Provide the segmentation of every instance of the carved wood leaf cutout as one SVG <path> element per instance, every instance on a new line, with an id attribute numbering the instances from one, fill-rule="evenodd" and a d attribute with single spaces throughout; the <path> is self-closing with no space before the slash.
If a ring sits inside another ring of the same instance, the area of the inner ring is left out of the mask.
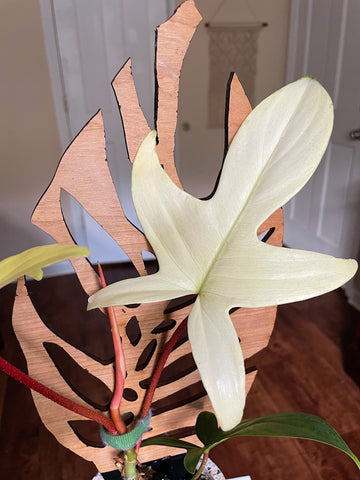
<path id="1" fill-rule="evenodd" d="M 69 398 L 96 408 L 106 409 L 114 379 L 112 360 L 113 354 L 108 322 L 104 314 L 98 311 L 96 316 L 81 320 L 81 339 L 54 326 L 50 316 L 61 315 L 61 309 L 66 301 L 66 293 L 73 294 L 82 289 L 85 298 L 100 288 L 99 278 L 90 264 L 84 259 L 75 259 L 72 263 L 80 283 L 72 292 L 64 292 L 64 296 L 54 294 L 54 305 L 46 305 L 31 286 L 28 293 L 23 281 L 19 281 L 13 316 L 14 329 L 27 359 L 29 374 L 49 387 Z M 73 243 L 62 214 L 60 198 L 62 189 L 72 195 L 82 206 L 124 250 L 140 275 L 147 275 L 142 256 L 142 250 L 151 250 L 144 236 L 125 217 L 111 178 L 106 159 L 104 130 L 101 112 L 98 112 L 77 136 L 63 156 L 54 177 L 35 210 L 31 221 L 60 243 Z M 140 411 L 146 387 L 161 349 L 175 328 L 189 313 L 192 304 L 175 307 L 167 301 L 134 307 L 116 307 L 116 312 L 127 364 L 127 376 L 121 413 L 127 414 L 130 422 Z M 158 154 L 162 164 L 175 183 L 180 184 L 174 164 L 174 149 L 180 69 L 190 41 L 201 18 L 192 0 L 186 0 L 168 21 L 158 28 L 156 61 Z M 167 433 L 179 433 L 190 441 L 197 414 L 203 410 L 211 410 L 211 405 L 203 389 L 191 353 L 189 342 L 184 337 L 171 354 L 153 401 L 153 416 L 147 437 Z M 97 432 L 79 417 L 36 394 L 32 395 L 43 422 L 63 445 L 95 464 L 101 472 L 113 470 L 115 451 L 108 447 L 100 448 Z M 139 105 L 129 59 L 112 83 L 122 118 L 129 157 L 132 161 L 142 141 L 150 130 Z M 241 342 L 244 358 L 249 358 L 267 345 L 275 321 L 276 308 L 239 309 L 231 315 Z M 227 137 L 230 143 L 236 131 L 252 109 L 237 78 L 233 76 L 229 89 Z M 281 210 L 277 211 L 259 228 L 259 234 L 270 231 L 268 243 L 281 246 L 283 229 Z M 152 446 L 140 450 L 140 462 L 179 452 L 173 449 Z M 68 312 L 63 316 L 71 332 L 71 322 L 80 322 L 80 314 Z M 247 391 L 251 386 L 257 371 L 247 374 Z M 100 393 L 96 395 L 85 385 L 90 383 Z M 100 342 L 92 347 L 91 336 Z M 83 386 L 80 381 L 83 376 L 87 377 Z"/>

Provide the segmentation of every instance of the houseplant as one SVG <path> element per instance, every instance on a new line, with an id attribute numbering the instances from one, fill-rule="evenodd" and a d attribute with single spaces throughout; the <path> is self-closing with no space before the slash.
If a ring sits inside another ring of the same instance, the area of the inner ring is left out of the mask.
<path id="1" fill-rule="evenodd" d="M 126 281 L 120 285 L 121 298 L 110 297 L 110 302 L 129 303 L 167 299 L 187 293 L 200 293 L 190 320 L 193 333 L 190 334 L 196 359 L 222 425 L 229 433 L 225 434 L 219 430 L 213 416 L 207 412 L 201 415 L 197 423 L 198 435 L 205 444 L 205 449 L 180 442 L 166 440 L 169 445 L 186 447 L 189 451 L 186 462 L 192 471 L 198 458 L 215 444 L 234 434 L 283 434 L 286 425 L 287 435 L 322 438 L 315 435 L 312 428 L 306 432 L 304 417 L 285 416 L 280 430 L 269 426 L 269 418 L 236 426 L 241 419 L 245 395 L 244 369 L 237 338 L 234 334 L 227 313 L 231 306 L 257 306 L 261 304 L 274 304 L 318 294 L 335 287 L 347 280 L 356 271 L 354 262 L 337 260 L 326 257 L 271 248 L 257 241 L 257 228 L 263 220 L 300 188 L 311 175 L 325 148 L 331 129 L 331 102 L 323 90 L 315 81 L 304 79 L 273 96 L 260 106 L 243 126 L 233 143 L 228 155 L 218 189 L 213 199 L 206 203 L 193 198 L 173 186 L 159 166 L 154 150 L 155 133 L 144 135 L 138 132 L 139 142 L 146 136 L 135 161 L 133 178 L 134 200 L 145 231 L 159 259 L 160 272 L 154 277 Z M 102 431 L 106 443 L 120 442 L 130 458 L 127 466 L 131 470 L 134 452 L 132 447 L 147 429 L 149 420 L 148 409 L 151 399 L 151 389 L 139 422 L 130 432 L 132 439 L 117 434 L 125 432 L 118 409 L 125 377 L 125 370 L 119 337 L 115 333 L 115 345 L 120 353 L 117 360 L 118 373 L 115 394 L 115 403 L 112 407 L 114 423 L 105 416 L 96 418 L 115 438 Z M 238 276 L 239 270 L 235 264 L 239 254 L 243 262 L 241 272 L 256 277 L 244 290 L 237 290 L 238 281 L 226 286 L 226 293 L 212 274 L 206 274 L 212 264 L 218 266 L 223 257 L 220 253 L 219 243 L 228 246 L 231 263 L 224 261 L 225 271 L 218 270 L 226 283 L 229 275 Z M 200 332 L 193 316 L 202 324 L 204 301 L 210 317 L 216 312 L 224 320 L 219 334 L 214 338 L 212 326 L 206 325 Z M 327 441 L 349 452 L 336 435 L 320 421 L 308 417 L 309 426 L 323 427 Z M 218 355 L 210 355 L 204 360 L 196 344 L 203 333 L 205 346 L 215 340 Z M 208 371 L 208 365 L 219 366 L 219 359 L 227 359 L 229 350 L 236 361 L 228 361 L 225 371 L 230 374 L 224 378 L 222 369 Z M 111 286 L 92 299 L 92 305 L 108 304 L 109 300 L 99 303 L 98 299 L 120 288 Z M 287 280 L 274 287 L 282 255 L 285 266 L 281 275 Z M 220 379 L 224 382 L 226 395 L 219 395 L 214 383 Z M 255 166 L 244 162 L 244 155 L 252 155 L 257 152 Z M 214 291 L 221 292 L 225 300 L 221 302 L 214 301 Z M 175 260 L 168 257 L 168 246 L 171 238 L 170 248 L 176 252 Z M 282 183 L 277 190 L 271 188 L 280 174 Z M 173 219 L 169 225 L 159 220 L 159 209 L 163 213 L 160 217 Z M 55 187 L 59 187 L 56 179 L 47 193 L 54 196 Z M 234 238 L 229 242 L 229 222 L 233 224 Z M 78 142 L 72 148 L 78 156 L 82 153 Z M 242 218 L 238 225 L 231 217 L 230 212 Z M 59 175 L 68 172 L 63 162 L 58 171 Z M 36 222 L 47 222 L 38 210 Z M 229 344 L 218 342 L 227 332 Z M 110 308 L 109 313 L 115 331 L 114 311 Z M 250 254 L 255 252 L 255 260 L 249 268 Z M 209 285 L 207 278 L 211 280 L 210 290 L 212 303 L 208 303 Z M 95 126 L 95 119 L 88 125 L 87 134 Z M 292 166 L 284 165 L 284 151 Z M 144 445 L 165 440 L 144 440 Z M 259 131 L 263 132 L 263 149 L 259 140 Z M 234 285 L 232 299 L 225 296 Z M 257 292 L 260 283 L 265 299 Z M 191 244 L 191 250 L 184 248 L 184 241 Z M 256 195 L 248 195 L 253 184 Z M 163 138 L 159 122 L 160 147 Z M 229 248 L 234 242 L 239 244 L 235 250 Z M 300 98 L 301 102 L 293 104 L 293 98 Z M 128 478 L 135 474 L 134 470 L 127 473 Z M 308 278 L 299 282 L 299 276 Z M 178 231 L 174 236 L 174 223 Z M 254 123 L 257 127 L 254 140 Z M 264 282 L 264 272 L 269 279 Z M 186 321 L 179 324 L 184 329 Z M 161 365 L 154 376 L 161 372 Z M 329 431 L 334 437 L 329 440 Z M 257 265 L 260 255 L 262 263 Z M 97 205 L 90 205 L 96 211 Z"/>
<path id="2" fill-rule="evenodd" d="M 256 307 L 285 301 L 290 297 L 297 300 L 307 297 L 312 289 L 324 288 L 321 277 L 331 282 L 331 275 L 354 274 L 357 266 L 350 261 L 335 266 L 334 259 L 313 256 L 310 252 L 295 252 L 267 246 L 257 238 L 257 228 L 268 215 L 288 199 L 290 190 L 305 183 L 318 164 L 314 159 L 324 152 L 331 130 L 332 114 L 331 101 L 316 81 L 306 78 L 286 87 L 273 95 L 259 105 L 243 124 L 230 147 L 223 169 L 218 188 L 213 198 L 204 203 L 183 192 L 170 181 L 160 165 L 155 152 L 155 133 L 149 135 L 141 146 L 133 167 L 133 197 L 138 216 L 159 261 L 159 272 L 155 275 L 122 281 L 106 288 L 88 299 L 91 307 L 157 301 L 194 293 L 199 294 L 188 320 L 189 335 L 195 359 L 222 429 L 240 434 L 241 428 L 235 427 L 242 415 L 243 402 L 239 402 L 239 391 L 245 391 L 244 370 L 236 371 L 241 362 L 241 351 L 237 337 L 226 337 L 224 324 L 227 320 L 227 312 L 234 306 Z M 226 437 L 221 435 L 214 417 L 210 414 L 204 414 L 198 418 L 197 431 L 200 438 L 209 448 Z M 257 155 L 256 166 L 247 167 L 246 163 L 259 139 L 259 133 L 265 125 L 274 125 L 281 113 L 283 123 L 278 121 L 277 132 L 273 128 L 267 140 L 262 139 L 261 154 Z M 187 465 L 193 472 L 201 454 L 208 450 L 179 442 L 178 446 L 188 449 Z M 291 163 L 281 185 L 270 193 L 261 191 L 262 185 L 269 188 L 280 169 L 282 161 Z M 258 274 L 253 259 L 263 258 Z M 243 178 L 243 188 L 236 192 L 232 186 L 240 182 Z M 299 168 L 298 160 L 290 161 L 292 151 L 296 159 L 305 159 Z M 205 427 L 206 423 L 215 436 L 212 441 Z M 168 439 L 159 439 L 163 444 L 176 445 Z M 227 210 L 231 211 L 229 222 L 223 220 Z M 293 98 L 298 99 L 294 107 L 287 108 Z M 273 286 L 278 280 L 285 287 L 279 289 Z M 292 133 L 289 125 L 293 120 L 296 126 Z M 300 424 L 306 424 L 305 418 L 298 418 Z M 220 318 L 223 323 L 220 327 L 215 327 Z M 253 174 L 252 187 L 247 184 Z M 277 423 L 281 416 L 271 419 Z M 303 130 L 299 134 L 299 120 Z M 323 118 L 317 118 L 317 111 Z M 282 253 L 285 261 L 282 267 Z M 230 333 L 233 325 L 229 322 Z M 242 247 L 245 254 L 240 253 Z"/>
<path id="3" fill-rule="evenodd" d="M 149 411 L 154 385 L 150 386 L 140 417 L 135 426 L 128 432 L 121 418 L 119 408 L 125 382 L 126 368 L 114 312 L 108 305 L 160 300 L 181 296 L 185 293 L 198 293 L 196 302 L 207 305 L 207 296 L 213 297 L 216 291 L 221 300 L 215 297 L 209 309 L 194 305 L 188 321 L 198 323 L 211 321 L 212 312 L 216 311 L 216 321 L 227 322 L 227 313 L 231 307 L 241 305 L 252 307 L 307 298 L 335 288 L 351 277 L 356 272 L 356 261 L 339 260 L 323 255 L 270 247 L 259 240 L 256 234 L 258 226 L 266 216 L 282 202 L 284 194 L 291 195 L 306 181 L 316 167 L 326 146 L 331 128 L 331 105 L 328 95 L 315 80 L 306 78 L 292 84 L 275 93 L 260 105 L 243 125 L 233 142 L 226 159 L 218 189 L 212 200 L 205 202 L 195 199 L 172 184 L 159 164 L 155 151 L 155 132 L 151 132 L 144 141 L 137 155 L 133 169 L 133 196 L 138 215 L 159 260 L 160 268 L 158 274 L 123 281 L 101 290 L 89 299 L 90 308 L 108 306 L 115 343 L 117 375 L 113 403 L 110 409 L 113 422 L 103 422 L 102 436 L 105 443 L 125 452 L 125 469 L 127 478 L 136 478 L 134 459 L 143 434 L 149 429 L 151 415 Z M 241 435 L 284 436 L 322 441 L 343 450 L 360 466 L 359 462 L 341 439 L 326 423 L 314 416 L 288 413 L 271 415 L 258 419 L 241 420 L 245 396 L 245 376 L 239 343 L 236 336 L 235 343 L 226 338 L 224 326 L 212 333 L 212 327 L 205 323 L 200 328 L 206 335 L 188 330 L 194 355 L 221 427 L 212 413 L 204 412 L 199 415 L 196 426 L 197 435 L 205 446 L 201 447 L 185 441 L 166 438 L 155 438 L 145 441 L 143 445 L 159 444 L 186 449 L 185 466 L 194 474 L 201 456 L 205 462 L 211 448 L 231 437 Z M 39 278 L 38 269 L 51 261 L 89 253 L 84 248 L 68 246 L 47 246 L 34 249 L 2 262 L 0 270 L 3 285 L 23 273 Z M 239 183 L 244 165 L 243 161 L 253 152 L 252 134 L 263 124 L 272 124 L 280 112 L 284 115 L 282 124 L 271 130 L 272 146 L 266 154 L 259 155 L 258 171 L 253 174 L 253 188 L 245 188 L 253 172 L 249 170 L 240 193 L 223 184 L 234 179 Z M 269 194 L 266 190 L 275 168 L 285 168 L 281 163 L 292 161 L 292 169 L 283 185 Z M 160 358 L 152 379 L 157 382 L 167 357 L 179 334 L 175 332 Z M 264 258 L 257 276 L 252 258 Z M 230 226 L 223 221 L 228 209 L 232 209 L 232 221 Z M 287 108 L 293 98 L 300 98 L 301 102 Z M 303 128 L 303 135 L 299 135 L 299 117 Z M 214 230 L 206 232 L 206 226 L 209 222 Z M 205 205 L 210 205 L 210 213 L 204 212 Z M 199 261 L 207 262 L 205 272 Z M 211 355 L 205 359 L 201 358 L 201 352 Z M 221 218 L 215 202 L 220 202 Z M 183 248 L 187 238 L 191 247 Z M 187 222 L 189 218 L 196 217 L 196 222 Z M 189 276 L 186 269 L 190 266 L 193 270 Z M 299 167 L 299 158 L 306 158 Z M 180 329 L 187 325 L 185 321 L 180 324 Z M 250 209 L 251 215 L 247 217 L 246 209 Z M 245 232 L 241 232 L 244 218 Z M 284 254 L 284 262 L 277 256 Z M 10 368 L 7 372 L 17 376 Z M 227 297 L 233 287 L 235 292 Z M 305 144 L 304 138 L 312 139 Z M 233 208 L 238 200 L 238 209 Z M 252 281 L 255 275 L 257 286 Z M 232 323 L 227 328 L 231 332 Z"/>

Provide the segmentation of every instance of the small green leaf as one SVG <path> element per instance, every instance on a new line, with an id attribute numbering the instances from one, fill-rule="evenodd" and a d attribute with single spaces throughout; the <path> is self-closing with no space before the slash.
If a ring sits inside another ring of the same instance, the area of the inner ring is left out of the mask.
<path id="1" fill-rule="evenodd" d="M 213 413 L 209 412 L 202 412 L 197 416 L 196 427 L 196 433 L 198 437 L 203 443 L 205 445 L 211 444 L 215 442 L 219 432 L 218 423 L 216 417 Z"/>
<path id="2" fill-rule="evenodd" d="M 206 450 L 191 443 L 178 439 L 166 437 L 154 437 L 149 439 L 145 439 L 141 444 L 141 447 L 144 447 L 152 445 L 158 445 L 184 449 L 187 450 L 184 460 L 184 466 L 190 473 L 194 474 L 199 460 L 203 453 Z M 207 411 L 202 413 L 208 413 Z"/>
<path id="3" fill-rule="evenodd" d="M 166 437 L 162 437 L 158 436 L 160 437 L 154 437 L 147 439 L 143 440 L 141 444 L 142 447 L 153 445 L 169 446 L 169 447 L 186 449 L 187 450 L 192 449 L 197 447 L 195 444 L 174 438 Z"/>
<path id="4" fill-rule="evenodd" d="M 16 255 L 6 258 L 0 262 L 0 289 L 23 275 L 28 275 L 37 280 L 41 280 L 43 273 L 42 268 L 54 263 L 77 257 L 86 257 L 90 253 L 88 248 L 75 245 L 66 245 L 55 244 L 51 245 L 39 246 L 24 251 Z"/>
<path id="5" fill-rule="evenodd" d="M 204 448 L 197 447 L 187 451 L 187 452 L 184 459 L 184 465 L 186 469 L 187 470 L 192 474 L 194 474 L 196 470 L 199 461 L 205 450 Z"/>

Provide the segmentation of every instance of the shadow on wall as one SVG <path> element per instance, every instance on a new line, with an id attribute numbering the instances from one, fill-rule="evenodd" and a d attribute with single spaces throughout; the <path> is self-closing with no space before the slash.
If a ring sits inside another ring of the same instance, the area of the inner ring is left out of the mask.
<path id="1" fill-rule="evenodd" d="M 9 256 L 19 253 L 25 249 L 44 244 L 54 243 L 54 240 L 48 235 L 40 230 L 35 226 L 30 223 L 30 219 L 24 229 L 24 215 L 18 215 L 16 218 L 13 211 L 7 212 L 0 211 L 0 221 L 1 243 L 6 246 L 6 253 L 2 249 L 0 252 L 0 261 Z M 45 268 L 44 273 L 47 276 L 52 276 L 62 274 L 73 273 L 73 269 L 69 261 L 65 261 Z"/>
<path id="2" fill-rule="evenodd" d="M 2 86 L 0 90 L 1 117 L 0 128 L 0 259 L 41 243 L 49 243 L 49 238 L 38 229 L 30 224 L 30 215 L 42 192 L 49 183 L 60 154 L 60 147 L 55 116 L 43 36 L 39 4 L 38 0 L 21 0 L 14 2 L 1 2 L 0 29 L 0 44 L 4 46 L 0 51 L 0 59 Z"/>
<path id="3" fill-rule="evenodd" d="M 23 217 L 18 218 L 14 216 L 14 211 L 7 213 L 1 212 L 0 217 L 0 223 L 1 239 L 2 243 L 8 247 L 6 254 L 1 250 L 0 255 L 1 261 L 4 257 L 16 254 L 25 248 L 30 248 L 39 244 L 39 236 L 37 227 L 31 225 L 29 228 L 24 229 Z M 44 238 L 44 242 L 46 242 L 46 237 L 50 238 L 45 235 Z"/>

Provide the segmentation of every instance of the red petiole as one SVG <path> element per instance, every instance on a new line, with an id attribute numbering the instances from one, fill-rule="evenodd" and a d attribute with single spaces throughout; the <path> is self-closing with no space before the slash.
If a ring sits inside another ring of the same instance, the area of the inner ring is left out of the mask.
<path id="1" fill-rule="evenodd" d="M 188 317 L 186 317 L 178 326 L 166 344 L 160 356 L 153 373 L 151 379 L 150 385 L 146 392 L 144 399 L 140 416 L 141 419 L 146 417 L 148 415 L 155 392 L 157 386 L 161 376 L 163 370 L 167 360 L 176 343 L 184 331 L 187 327 Z M 136 445 L 135 450 L 138 454 L 141 444 L 141 438 Z"/>
<path id="2" fill-rule="evenodd" d="M 5 360 L 4 358 L 0 357 L 0 369 L 7 374 L 28 387 L 63 407 L 69 410 L 104 426 L 111 433 L 116 434 L 117 430 L 112 420 L 100 413 L 77 403 L 61 395 L 32 378 Z"/>
<path id="3" fill-rule="evenodd" d="M 96 411 L 92 410 L 69 399 L 61 395 L 32 378 L 11 364 L 0 356 L 0 369 L 21 383 L 63 407 L 69 410 L 104 426 L 111 434 L 123 434 L 127 431 L 126 426 L 120 414 L 120 406 L 123 394 L 126 375 L 126 363 L 120 335 L 113 306 L 106 308 L 110 321 L 115 354 L 115 388 L 110 407 L 110 411 L 111 419 Z M 187 327 L 187 316 L 178 326 L 165 346 L 161 354 L 152 376 L 150 384 L 145 395 L 140 415 L 140 418 L 144 418 L 148 415 L 158 382 L 167 360 L 176 343 L 181 335 Z M 101 266 L 98 264 L 100 278 L 102 287 L 106 286 L 105 280 Z M 139 441 L 136 447 L 136 453 L 140 449 L 141 441 Z"/>
<path id="4" fill-rule="evenodd" d="M 120 414 L 120 406 L 123 395 L 123 393 L 126 375 L 126 362 L 121 339 L 115 314 L 114 308 L 110 306 L 106 308 L 109 317 L 115 354 L 115 387 L 112 399 L 110 405 L 110 414 L 113 421 L 119 434 L 123 434 L 127 431 L 126 426 Z M 106 283 L 103 272 L 100 264 L 98 264 L 99 274 L 102 288 L 106 287 Z"/>
<path id="5" fill-rule="evenodd" d="M 141 419 L 147 416 L 149 412 L 154 394 L 162 372 L 164 368 L 166 362 L 171 352 L 179 338 L 183 332 L 187 327 L 188 316 L 179 325 L 166 344 L 161 354 L 157 364 L 154 370 L 149 387 L 146 392 L 141 412 Z"/>

